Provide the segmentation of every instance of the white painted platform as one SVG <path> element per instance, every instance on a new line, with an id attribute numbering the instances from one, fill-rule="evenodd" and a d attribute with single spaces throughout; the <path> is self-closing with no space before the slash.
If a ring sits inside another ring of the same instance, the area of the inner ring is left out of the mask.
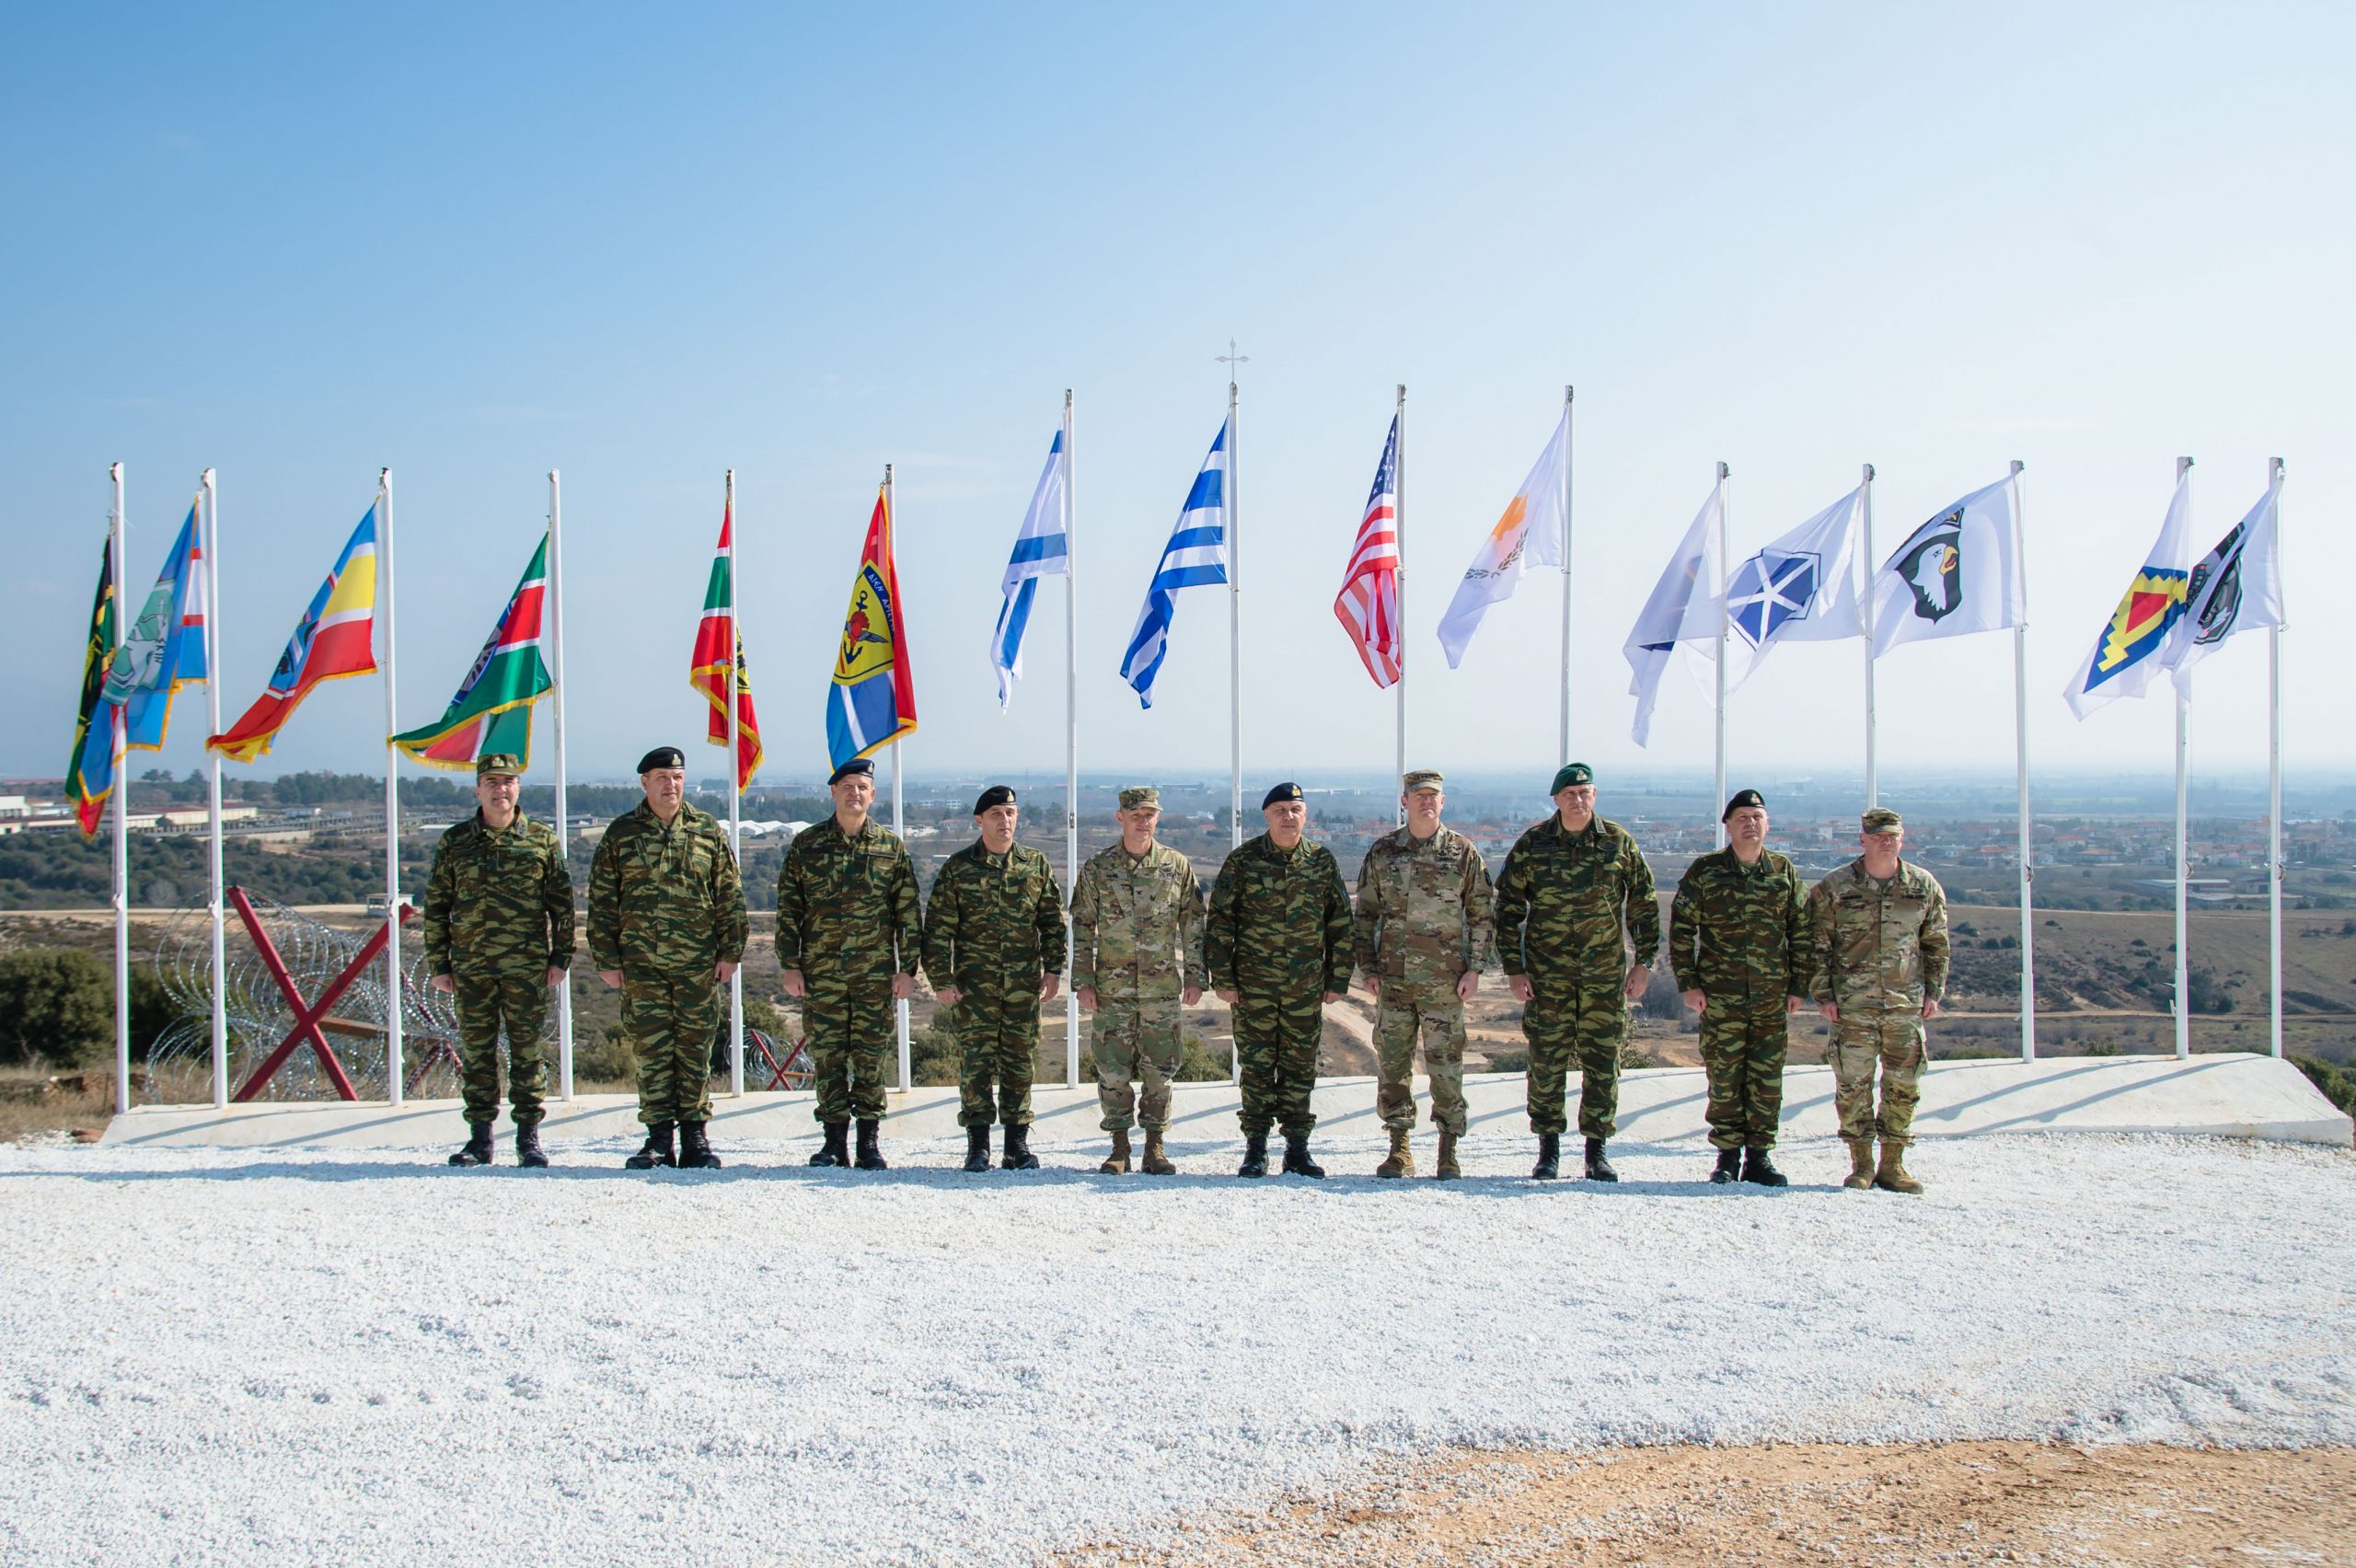
<path id="1" fill-rule="evenodd" d="M 2350 1147 L 2356 1130 L 2292 1064 L 2257 1055 L 2220 1053 L 2191 1057 L 2131 1056 L 1937 1062 L 1924 1078 L 1915 1132 L 1925 1138 L 1993 1133 L 2167 1133 Z M 465 1136 L 456 1101 L 428 1101 L 394 1108 L 381 1102 L 277 1103 L 229 1108 L 144 1106 L 111 1120 L 102 1142 L 125 1147 L 440 1148 Z M 1623 1077 L 1617 1143 L 1698 1144 L 1705 1136 L 1703 1076 L 1697 1068 L 1633 1070 Z M 818 1140 L 809 1092 L 753 1094 L 715 1100 L 711 1135 L 715 1145 Z M 551 1140 L 634 1140 L 639 1135 L 634 1098 L 602 1094 L 550 1104 L 543 1132 Z M 1227 1083 L 1181 1085 L 1173 1109 L 1172 1144 L 1205 1145 L 1236 1140 L 1237 1090 Z M 1102 1137 L 1094 1089 L 1042 1086 L 1034 1091 L 1035 1139 L 1044 1144 L 1092 1142 Z M 1468 1077 L 1472 1138 L 1528 1138 L 1521 1074 Z M 1801 1066 L 1788 1071 L 1783 1124 L 1787 1136 L 1832 1136 L 1837 1131 L 1829 1068 Z M 887 1138 L 954 1138 L 958 1099 L 953 1088 L 929 1088 L 890 1096 Z M 1372 1078 L 1322 1079 L 1314 1100 L 1322 1132 L 1369 1135 L 1376 1130 Z"/>

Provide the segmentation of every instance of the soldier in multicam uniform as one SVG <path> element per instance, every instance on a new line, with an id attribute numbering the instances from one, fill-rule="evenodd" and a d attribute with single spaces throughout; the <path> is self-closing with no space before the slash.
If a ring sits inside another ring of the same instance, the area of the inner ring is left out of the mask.
<path id="1" fill-rule="evenodd" d="M 508 1078 L 518 1164 L 547 1167 L 538 1135 L 548 1066 L 541 1038 L 550 988 L 563 983 L 575 947 L 572 888 L 563 853 L 553 831 L 518 810 L 520 759 L 510 754 L 489 754 L 477 761 L 477 813 L 443 833 L 435 850 L 423 905 L 425 955 L 433 987 L 453 996 L 460 1030 L 464 1110 L 471 1137 L 448 1163 L 458 1166 L 489 1165 L 492 1160 L 491 1129 L 499 1106 L 499 1041 L 503 1026 L 508 1044 Z"/>
<path id="2" fill-rule="evenodd" d="M 913 996 L 921 937 L 918 894 L 910 858 L 901 839 L 868 816 L 874 792 L 872 762 L 859 757 L 837 767 L 828 780 L 835 813 L 796 836 L 785 856 L 779 881 L 776 941 L 786 992 L 803 1001 L 803 1018 L 815 1072 L 815 1116 L 825 1128 L 825 1144 L 809 1164 L 837 1167 L 854 1163 L 847 1143 L 850 1121 L 858 1117 L 858 1169 L 881 1170 L 888 1166 L 880 1150 L 880 1122 L 885 1111 L 884 1062 L 895 1037 L 895 1000 Z"/>
<path id="3" fill-rule="evenodd" d="M 960 1121 L 969 1137 L 965 1170 L 988 1170 L 990 1124 L 999 1120 L 1005 1128 L 1004 1170 L 1036 1170 L 1040 1160 L 1027 1147 L 1042 1003 L 1057 996 L 1067 949 L 1060 893 L 1045 854 L 1015 842 L 1020 807 L 1013 789 L 999 784 L 984 790 L 975 804 L 978 840 L 950 857 L 934 880 L 922 935 L 923 970 L 950 1015 L 961 1048 Z"/>
<path id="4" fill-rule="evenodd" d="M 1411 1076 L 1419 1034 L 1430 1083 L 1432 1120 L 1440 1132 L 1436 1178 L 1460 1177 L 1457 1146 L 1468 1124 L 1461 1074 L 1466 1035 L 1463 1010 L 1492 955 L 1494 932 L 1491 882 L 1485 864 L 1472 842 L 1441 824 L 1444 778 L 1438 770 L 1416 770 L 1402 778 L 1406 825 L 1375 841 L 1365 858 L 1356 893 L 1356 963 L 1379 1004 L 1374 1036 L 1379 1075 L 1377 1111 L 1390 1136 L 1390 1152 L 1373 1174 L 1382 1179 L 1413 1176 L 1415 1168 L 1409 1140 L 1415 1117 Z"/>
<path id="5" fill-rule="evenodd" d="M 1654 879 L 1633 837 L 1618 824 L 1596 816 L 1592 769 L 1576 762 L 1557 770 L 1551 790 L 1558 812 L 1520 836 L 1496 882 L 1498 956 L 1513 997 L 1527 1004 L 1523 1028 L 1530 1046 L 1527 1108 L 1541 1147 L 1532 1178 L 1557 1176 L 1567 1072 L 1575 1058 L 1583 1069 L 1579 1124 L 1586 1142 L 1585 1172 L 1591 1181 L 1617 1182 L 1604 1147 L 1615 1129 L 1620 1051 L 1626 1035 L 1628 1004 L 1644 994 L 1661 930 Z"/>
<path id="6" fill-rule="evenodd" d="M 1734 794 L 1722 813 L 1729 845 L 1695 859 L 1681 878 L 1671 905 L 1669 956 L 1684 1002 L 1700 1011 L 1700 1047 L 1707 1075 L 1709 1141 L 1718 1153 L 1710 1181 L 1720 1185 L 1740 1181 L 1773 1187 L 1789 1185 L 1770 1157 L 1778 1135 L 1790 1013 L 1796 1011 L 1807 988 L 1811 961 L 1803 878 L 1786 857 L 1763 847 L 1769 819 L 1762 797 L 1753 789 Z"/>
<path id="7" fill-rule="evenodd" d="M 1834 1031 L 1829 1055 L 1834 1071 L 1841 1135 L 1849 1147 L 1853 1167 L 1843 1187 L 1919 1193 L 1923 1188 L 1902 1166 L 1927 1051 L 1924 1023 L 1937 1015 L 1948 972 L 1949 943 L 1944 891 L 1931 872 L 1902 860 L 1903 823 L 1897 812 L 1875 807 L 1862 816 L 1861 857 L 1826 876 L 1810 893 L 1807 905 L 1813 964 L 1809 991 Z M 1876 1115 L 1876 1063 L 1880 1066 L 1880 1106 Z M 1873 1141 L 1880 1137 L 1879 1167 L 1873 1160 Z"/>
<path id="8" fill-rule="evenodd" d="M 1353 963 L 1352 921 L 1348 896 L 1331 851 L 1303 837 L 1308 813 L 1299 784 L 1286 781 L 1268 790 L 1262 806 L 1268 831 L 1232 850 L 1215 880 L 1207 917 L 1206 957 L 1213 987 L 1230 1007 L 1241 1078 L 1240 1122 L 1247 1145 L 1238 1176 L 1265 1177 L 1268 1130 L 1281 1124 L 1286 1139 L 1285 1173 L 1317 1177 L 1325 1173 L 1310 1157 L 1309 1137 L 1316 1121 L 1311 1107 L 1322 1028 L 1322 1005 L 1342 999 Z"/>
<path id="9" fill-rule="evenodd" d="M 593 960 L 604 983 L 623 992 L 622 1024 L 636 1055 L 641 1121 L 649 1128 L 645 1144 L 624 1163 L 630 1169 L 720 1167 L 707 1139 L 711 1050 L 725 1012 L 726 985 L 743 959 L 748 921 L 738 866 L 722 824 L 685 800 L 684 754 L 662 746 L 642 756 L 638 767 L 645 800 L 608 825 L 593 857 L 588 901 L 588 933 Z"/>
<path id="10" fill-rule="evenodd" d="M 1073 950 L 1069 974 L 1077 1000 L 1091 1014 L 1091 1052 L 1097 1077 L 1103 1128 L 1112 1135 L 1112 1151 L 1100 1169 L 1103 1173 L 1126 1173 L 1131 1167 L 1130 1127 L 1141 1124 L 1146 1136 L 1140 1169 L 1151 1176 L 1175 1173 L 1164 1149 L 1174 1078 L 1183 1055 L 1180 1007 L 1197 1004 L 1207 983 L 1204 954 L 1204 896 L 1188 857 L 1155 841 L 1160 812 L 1158 790 L 1150 786 L 1121 790 L 1118 813 L 1123 838 L 1090 859 L 1075 878 L 1070 902 Z"/>

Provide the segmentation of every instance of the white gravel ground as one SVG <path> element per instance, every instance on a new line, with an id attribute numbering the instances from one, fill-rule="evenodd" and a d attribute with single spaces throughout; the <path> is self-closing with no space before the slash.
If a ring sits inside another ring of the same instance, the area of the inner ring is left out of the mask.
<path id="1" fill-rule="evenodd" d="M 1527 1182 L 1527 1139 L 1482 1138 L 1462 1183 L 1231 1179 L 1231 1146 L 1181 1147 L 1181 1178 L 1097 1177 L 1094 1148 L 1044 1148 L 1049 1171 L 964 1176 L 949 1145 L 897 1146 L 888 1175 L 808 1171 L 805 1145 L 730 1149 L 725 1171 L 626 1175 L 618 1146 L 556 1146 L 557 1170 L 450 1171 L 436 1150 L 410 1157 L 35 1148 L 0 1151 L 0 1562 L 57 1563 L 1020 1562 L 1059 1542 L 1153 1533 L 1177 1514 L 1345 1480 L 1372 1457 L 1445 1445 L 2021 1436 L 2259 1445 L 2356 1441 L 2356 1153 L 2217 1141 L 2015 1136 L 1924 1146 L 1925 1199 L 1839 1192 L 1837 1144 L 1787 1144 L 1784 1164 L 1812 1183 L 1780 1193 L 1704 1186 L 1707 1154 L 1692 1147 L 1616 1149 L 1623 1186 Z M 1369 1171 L 1380 1147 L 1366 1136 L 1320 1147 L 1331 1170 Z"/>

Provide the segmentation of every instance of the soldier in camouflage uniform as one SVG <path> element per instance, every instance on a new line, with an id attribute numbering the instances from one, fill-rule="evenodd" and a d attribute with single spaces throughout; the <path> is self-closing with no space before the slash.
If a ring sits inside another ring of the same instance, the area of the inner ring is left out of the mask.
<path id="1" fill-rule="evenodd" d="M 1586 1142 L 1585 1170 L 1591 1181 L 1618 1181 L 1603 1149 L 1615 1128 L 1620 1051 L 1627 1032 L 1627 1006 L 1644 994 L 1661 933 L 1653 875 L 1632 836 L 1618 824 L 1596 816 L 1592 769 L 1575 762 L 1557 770 L 1551 790 L 1558 812 L 1519 836 L 1496 881 L 1496 906 L 1499 958 L 1513 997 L 1526 1003 L 1523 1029 L 1530 1046 L 1527 1108 L 1541 1147 L 1531 1176 L 1548 1180 L 1557 1175 L 1567 1072 L 1575 1059 L 1583 1070 L 1579 1125 Z"/>
<path id="2" fill-rule="evenodd" d="M 1089 859 L 1075 878 L 1070 903 L 1073 947 L 1070 977 L 1077 999 L 1091 1015 L 1091 1053 L 1097 1076 L 1103 1129 L 1112 1135 L 1112 1152 L 1099 1169 L 1104 1173 L 1126 1173 L 1130 1168 L 1130 1127 L 1141 1124 L 1146 1136 L 1140 1169 L 1151 1176 L 1175 1173 L 1163 1145 L 1171 1110 L 1172 1081 L 1182 1060 L 1181 1007 L 1196 1004 L 1207 984 L 1204 955 L 1204 896 L 1187 856 L 1155 841 L 1160 799 L 1153 787 L 1133 787 L 1119 792 L 1122 839 Z"/>
<path id="3" fill-rule="evenodd" d="M 1242 1095 L 1240 1121 L 1247 1144 L 1239 1176 L 1265 1177 L 1268 1130 L 1281 1124 L 1286 1139 L 1284 1172 L 1321 1178 L 1325 1173 L 1310 1157 L 1309 1137 L 1316 1121 L 1311 1107 L 1322 1028 L 1322 1004 L 1341 1000 L 1354 962 L 1349 899 L 1332 852 L 1302 836 L 1308 817 L 1302 790 L 1288 781 L 1270 789 L 1262 805 L 1268 830 L 1231 851 L 1215 880 L 1207 917 L 1207 963 L 1213 987 L 1231 1009 Z"/>
<path id="4" fill-rule="evenodd" d="M 1937 1016 L 1948 972 L 1949 943 L 1944 891 L 1931 872 L 1902 860 L 1903 824 L 1897 812 L 1877 807 L 1863 813 L 1860 857 L 1826 876 L 1808 895 L 1812 996 L 1834 1031 L 1829 1056 L 1834 1071 L 1841 1135 L 1849 1147 L 1853 1168 L 1843 1186 L 1919 1193 L 1923 1188 L 1902 1166 L 1926 1053 L 1925 1021 Z M 1876 1065 L 1880 1067 L 1880 1107 L 1875 1113 Z M 1880 1137 L 1879 1167 L 1873 1160 L 1873 1141 Z"/>
<path id="5" fill-rule="evenodd" d="M 978 840 L 950 857 L 934 880 L 922 936 L 923 965 L 939 1001 L 949 1009 L 962 1055 L 959 1120 L 968 1135 L 966 1171 L 988 1170 L 990 1126 L 995 1119 L 1005 1125 L 1004 1170 L 1037 1170 L 1040 1160 L 1027 1147 L 1042 1003 L 1057 996 L 1068 948 L 1060 893 L 1045 854 L 1015 842 L 1020 807 L 1013 789 L 999 784 L 984 790 L 975 806 Z"/>
<path id="6" fill-rule="evenodd" d="M 1494 931 L 1491 882 L 1485 863 L 1470 841 L 1441 824 L 1444 778 L 1438 770 L 1416 770 L 1402 778 L 1406 825 L 1373 842 L 1364 860 L 1355 899 L 1356 963 L 1379 1002 L 1373 1040 L 1378 1058 L 1378 1113 L 1390 1136 L 1390 1153 L 1374 1172 L 1381 1179 L 1414 1175 L 1410 1137 L 1415 1115 L 1410 1078 L 1419 1034 L 1430 1083 L 1432 1121 L 1440 1131 L 1436 1177 L 1451 1180 L 1461 1175 L 1456 1147 L 1468 1124 L 1461 1073 L 1466 1037 L 1463 1010 L 1493 953 Z"/>
<path id="7" fill-rule="evenodd" d="M 719 1167 L 707 1138 L 711 1045 L 726 1014 L 727 985 L 743 959 L 748 921 L 737 862 L 722 824 L 685 800 L 684 755 L 664 746 L 642 756 L 639 768 L 644 801 L 608 825 L 593 857 L 588 903 L 588 930 L 593 960 L 605 983 L 623 993 L 622 1023 L 636 1056 L 641 1120 L 649 1128 L 645 1145 L 624 1163 L 630 1169 Z"/>
<path id="8" fill-rule="evenodd" d="M 1770 1156 L 1778 1134 L 1790 1016 L 1807 989 L 1812 955 L 1805 913 L 1803 879 L 1786 857 L 1764 847 L 1769 815 L 1759 791 L 1745 789 L 1730 799 L 1722 815 L 1729 844 L 1693 861 L 1680 880 L 1671 905 L 1669 956 L 1684 1002 L 1700 1011 L 1700 1047 L 1707 1075 L 1709 1142 L 1719 1152 L 1710 1181 L 1720 1185 L 1740 1181 L 1776 1188 L 1789 1184 Z"/>
<path id="9" fill-rule="evenodd" d="M 508 1043 L 508 1076 L 518 1165 L 546 1167 L 538 1135 L 548 1068 L 542 1036 L 550 988 L 563 983 L 575 947 L 572 889 L 563 852 L 551 828 L 524 816 L 517 807 L 521 759 L 508 754 L 489 754 L 477 760 L 476 814 L 445 831 L 437 843 L 422 909 L 426 962 L 433 987 L 453 996 L 459 1024 L 464 1109 L 471 1137 L 449 1163 L 465 1167 L 491 1162 L 491 1128 L 499 1105 L 499 1041 L 503 1027 Z"/>
<path id="10" fill-rule="evenodd" d="M 872 762 L 858 757 L 836 769 L 828 781 L 835 813 L 796 836 L 784 859 L 779 880 L 776 943 L 786 991 L 803 1001 L 803 1020 L 815 1072 L 815 1116 L 825 1128 L 825 1142 L 810 1164 L 880 1170 L 888 1167 L 880 1150 L 880 1122 L 885 1111 L 884 1062 L 895 1041 L 895 1002 L 913 996 L 921 940 L 918 894 L 913 868 L 903 840 L 869 816 L 874 792 Z M 849 1147 L 849 1124 L 858 1119 L 858 1150 L 855 1162 Z"/>

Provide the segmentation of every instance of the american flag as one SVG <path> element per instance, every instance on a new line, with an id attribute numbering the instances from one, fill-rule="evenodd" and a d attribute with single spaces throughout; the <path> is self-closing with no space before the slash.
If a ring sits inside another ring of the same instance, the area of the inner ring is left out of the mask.
<path id="1" fill-rule="evenodd" d="M 1400 680 L 1403 645 L 1399 621 L 1399 576 L 1401 562 L 1397 528 L 1397 420 L 1394 416 L 1334 609 L 1377 686 L 1389 687 Z"/>

